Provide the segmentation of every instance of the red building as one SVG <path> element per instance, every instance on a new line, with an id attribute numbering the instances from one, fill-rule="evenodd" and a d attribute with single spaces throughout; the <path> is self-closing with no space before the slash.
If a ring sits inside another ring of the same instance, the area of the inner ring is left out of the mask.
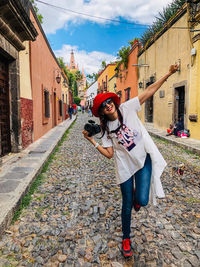
<path id="1" fill-rule="evenodd" d="M 120 98 L 122 103 L 138 95 L 138 89 L 137 85 L 138 81 L 137 74 L 137 67 L 135 67 L 131 65 L 137 64 L 138 48 L 139 50 L 140 43 L 136 42 L 132 47 L 129 53 L 128 60 L 128 66 L 125 70 L 123 64 L 120 65 L 117 79 L 116 84 L 116 91 Z"/>
<path id="2" fill-rule="evenodd" d="M 30 59 L 31 81 L 32 90 L 33 112 L 33 141 L 35 141 L 46 133 L 52 128 L 62 122 L 63 118 L 62 113 L 62 100 L 61 77 L 61 70 L 59 65 L 42 28 L 40 24 L 34 11 L 32 9 L 30 16 L 38 33 L 37 40 L 34 42 L 30 42 Z"/>

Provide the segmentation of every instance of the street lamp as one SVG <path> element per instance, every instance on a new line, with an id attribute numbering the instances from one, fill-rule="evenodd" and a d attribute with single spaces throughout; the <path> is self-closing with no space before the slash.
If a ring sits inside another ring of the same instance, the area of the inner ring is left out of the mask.
<path id="1" fill-rule="evenodd" d="M 138 84 L 140 89 L 143 88 L 143 82 L 140 81 L 139 84 Z"/>

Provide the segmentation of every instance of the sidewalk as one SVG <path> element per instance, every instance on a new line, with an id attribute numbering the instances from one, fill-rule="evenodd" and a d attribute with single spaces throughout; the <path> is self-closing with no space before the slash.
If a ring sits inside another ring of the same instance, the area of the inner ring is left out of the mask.
<path id="1" fill-rule="evenodd" d="M 38 140 L 30 145 L 28 148 L 19 153 L 13 154 L 8 155 L 2 158 L 1 166 L 0 171 L 0 237 L 4 231 L 10 223 L 15 212 L 18 208 L 20 204 L 22 198 L 28 190 L 30 186 L 42 169 L 43 166 L 48 159 L 51 154 L 66 131 L 72 123 L 76 118 L 74 115 L 72 120 L 67 120 L 52 129 Z"/>
<path id="2" fill-rule="evenodd" d="M 199 155 L 200 155 L 200 140 L 189 138 L 183 139 L 185 138 L 178 138 L 173 135 L 171 136 L 166 136 L 166 131 L 154 128 L 153 125 L 153 123 L 146 123 L 144 124 L 146 128 L 151 135 L 162 139 L 181 147 Z"/>

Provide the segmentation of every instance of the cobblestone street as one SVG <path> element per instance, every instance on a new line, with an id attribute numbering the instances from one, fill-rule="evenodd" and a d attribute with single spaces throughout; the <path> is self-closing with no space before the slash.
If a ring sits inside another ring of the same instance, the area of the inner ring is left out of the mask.
<path id="1" fill-rule="evenodd" d="M 81 266 L 87 267 L 94 266 L 111 266 L 115 267 L 126 266 L 189 267 L 189 266 L 198 267 L 200 260 L 200 209 L 199 188 L 200 166 L 199 156 L 187 152 L 182 149 L 161 140 L 154 139 L 168 164 L 162 176 L 162 180 L 166 196 L 164 200 L 158 200 L 158 206 L 154 207 L 150 205 L 140 210 L 137 214 L 133 211 L 132 216 L 132 234 L 131 238 L 134 249 L 134 257 L 128 260 L 124 259 L 120 251 L 122 237 L 121 230 L 121 196 L 119 188 L 115 183 L 115 176 L 114 161 L 105 158 L 86 140 L 82 136 L 82 129 L 88 119 L 88 115 L 79 113 L 77 120 L 70 130 L 68 135 L 54 158 L 45 174 L 45 181 L 34 194 L 30 206 L 22 212 L 19 220 L 9 227 L 0 241 L 0 266 L 26 266 L 31 267 L 50 266 L 54 267 Z M 172 167 L 176 167 L 181 163 L 185 163 L 185 169 L 182 176 L 172 172 Z"/>

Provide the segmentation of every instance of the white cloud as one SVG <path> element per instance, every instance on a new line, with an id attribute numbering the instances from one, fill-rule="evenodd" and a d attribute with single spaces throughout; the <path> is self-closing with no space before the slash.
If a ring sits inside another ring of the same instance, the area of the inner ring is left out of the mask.
<path id="1" fill-rule="evenodd" d="M 67 9 L 82 13 L 89 14 L 93 16 L 102 17 L 112 19 L 117 19 L 120 17 L 127 19 L 133 22 L 144 24 L 151 24 L 160 10 L 168 5 L 173 0 L 124 0 L 123 2 L 120 0 L 93 0 L 89 1 L 77 0 L 41 0 L 49 4 L 61 7 Z M 68 12 L 54 7 L 55 8 L 36 2 L 40 12 L 44 18 L 44 22 L 43 26 L 46 33 L 55 33 L 59 29 L 66 27 L 68 22 L 79 23 L 83 22 L 87 20 L 99 23 L 110 23 L 110 22 L 92 17 L 78 15 L 72 12 Z"/>
<path id="2" fill-rule="evenodd" d="M 83 50 L 79 50 L 77 46 L 63 45 L 61 50 L 58 50 L 54 51 L 56 57 L 63 57 L 65 63 L 69 65 L 70 59 L 71 51 L 73 48 L 75 60 L 75 64 L 79 64 L 79 69 L 81 72 L 83 67 L 86 75 L 87 74 L 97 73 L 101 66 L 101 62 L 105 60 L 107 64 L 114 61 L 116 58 L 112 55 L 97 51 L 87 52 Z"/>

